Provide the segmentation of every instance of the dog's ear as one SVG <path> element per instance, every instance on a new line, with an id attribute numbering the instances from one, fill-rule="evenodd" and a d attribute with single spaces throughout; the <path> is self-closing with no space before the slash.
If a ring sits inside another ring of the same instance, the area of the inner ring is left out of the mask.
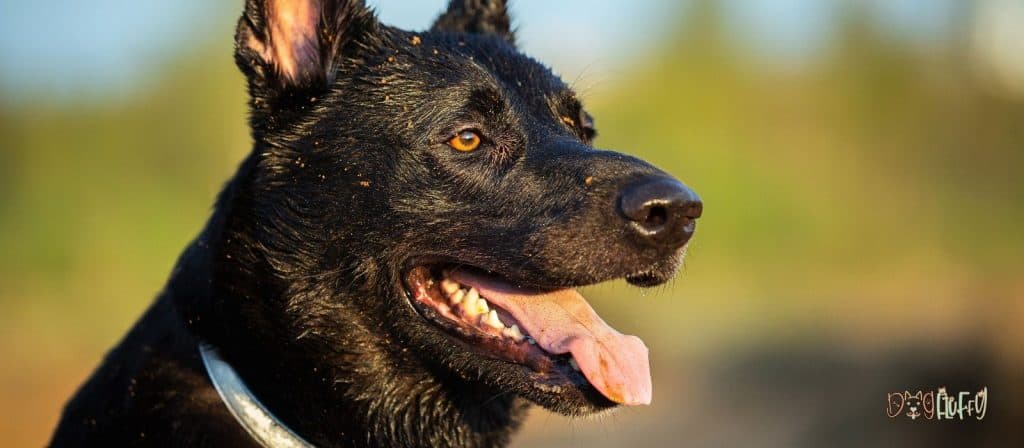
<path id="1" fill-rule="evenodd" d="M 361 0 L 246 0 L 245 9 L 237 26 L 235 60 L 248 79 L 255 106 L 257 101 L 273 102 L 281 97 L 324 89 L 332 82 L 340 60 L 368 42 L 380 32 L 380 26 L 372 12 Z"/>
<path id="2" fill-rule="evenodd" d="M 514 34 L 512 30 L 505 0 L 451 0 L 448 9 L 435 22 L 432 29 L 440 31 L 459 32 L 485 34 L 496 34 L 510 43 L 514 43 Z"/>

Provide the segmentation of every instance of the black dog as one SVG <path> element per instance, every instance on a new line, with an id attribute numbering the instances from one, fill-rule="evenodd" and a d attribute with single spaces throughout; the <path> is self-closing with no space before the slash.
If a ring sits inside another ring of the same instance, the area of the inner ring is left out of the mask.
<path id="1" fill-rule="evenodd" d="M 336 446 L 498 446 L 506 444 L 532 402 L 564 414 L 581 415 L 650 401 L 650 379 L 645 345 L 608 327 L 572 287 L 621 278 L 641 287 L 662 284 L 675 274 L 702 207 L 695 194 L 667 174 L 638 159 L 593 148 L 594 123 L 572 91 L 545 67 L 516 50 L 503 0 L 455 0 L 429 32 L 413 33 L 382 25 L 360 1 L 248 0 L 236 34 L 236 62 L 249 80 L 254 149 L 222 192 L 208 225 L 182 255 L 163 293 L 65 408 L 52 445 L 109 445 L 233 446 L 264 444 Z"/>

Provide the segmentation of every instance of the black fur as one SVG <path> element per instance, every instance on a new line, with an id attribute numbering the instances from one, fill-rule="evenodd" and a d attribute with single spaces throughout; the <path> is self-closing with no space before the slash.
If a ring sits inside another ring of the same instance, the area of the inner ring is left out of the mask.
<path id="1" fill-rule="evenodd" d="M 422 318 L 410 304 L 403 287 L 403 277 L 414 264 L 430 261 L 457 262 L 492 270 L 519 284 L 545 288 L 577 286 L 624 277 L 637 284 L 659 284 L 672 276 L 681 260 L 682 248 L 650 246 L 629 230 L 615 210 L 619 190 L 638 180 L 668 176 L 636 158 L 593 148 L 591 121 L 570 89 L 542 65 L 516 51 L 504 1 L 456 0 L 428 33 L 412 33 L 381 25 L 360 1 L 322 1 L 315 40 L 296 43 L 299 67 L 289 73 L 268 48 L 270 1 L 248 0 L 237 31 L 236 61 L 250 83 L 254 148 L 220 195 L 208 225 L 182 255 L 163 293 L 68 404 L 51 444 L 56 445 L 244 446 L 253 443 L 212 390 L 195 347 L 200 339 L 217 346 L 263 403 L 302 437 L 319 446 L 503 446 L 533 402 L 565 414 L 587 414 L 613 406 L 588 384 L 540 388 L 528 368 L 483 356 Z M 443 142 L 467 127 L 486 136 L 482 147 L 473 153 L 455 152 Z"/>

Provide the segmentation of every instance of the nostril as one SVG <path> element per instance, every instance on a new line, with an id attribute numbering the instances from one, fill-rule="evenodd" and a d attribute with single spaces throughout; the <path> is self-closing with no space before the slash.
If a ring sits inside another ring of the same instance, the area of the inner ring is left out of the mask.
<path id="1" fill-rule="evenodd" d="M 651 229 L 658 228 L 664 226 L 668 220 L 668 211 L 664 206 L 656 205 L 649 208 L 646 218 L 642 221 L 644 226 Z"/>

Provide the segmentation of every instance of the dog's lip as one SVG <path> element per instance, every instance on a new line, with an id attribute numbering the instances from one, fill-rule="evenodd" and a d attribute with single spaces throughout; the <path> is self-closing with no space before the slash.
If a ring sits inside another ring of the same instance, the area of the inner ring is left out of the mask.
<path id="1" fill-rule="evenodd" d="M 533 279 L 515 272 L 505 271 L 498 271 L 473 263 L 447 256 L 437 255 L 424 255 L 409 259 L 401 272 L 403 279 L 407 278 L 409 273 L 418 266 L 445 265 L 479 272 L 489 275 L 499 277 L 522 288 L 548 292 L 560 289 L 570 288 L 575 289 L 617 280 L 623 280 L 632 285 L 646 288 L 663 284 L 671 279 L 675 271 L 663 272 L 657 266 L 638 270 L 633 272 L 583 281 L 572 281 L 553 283 L 538 282 Z"/>
<path id="2" fill-rule="evenodd" d="M 650 287 L 657 286 L 664 283 L 672 277 L 670 276 L 663 275 L 655 270 L 649 270 L 647 271 L 642 271 L 624 276 L 625 281 L 632 285 L 642 287 Z"/>
<path id="3" fill-rule="evenodd" d="M 408 277 L 409 273 L 415 268 L 423 266 L 448 266 L 453 269 L 461 269 L 475 271 L 489 275 L 499 277 L 523 287 L 541 291 L 550 291 L 563 288 L 575 288 L 587 286 L 601 282 L 582 283 L 550 284 L 540 283 L 519 273 L 505 270 L 496 270 L 482 265 L 482 263 L 470 262 L 448 256 L 438 255 L 424 255 L 409 259 L 404 265 L 402 272 L 403 279 Z"/>

